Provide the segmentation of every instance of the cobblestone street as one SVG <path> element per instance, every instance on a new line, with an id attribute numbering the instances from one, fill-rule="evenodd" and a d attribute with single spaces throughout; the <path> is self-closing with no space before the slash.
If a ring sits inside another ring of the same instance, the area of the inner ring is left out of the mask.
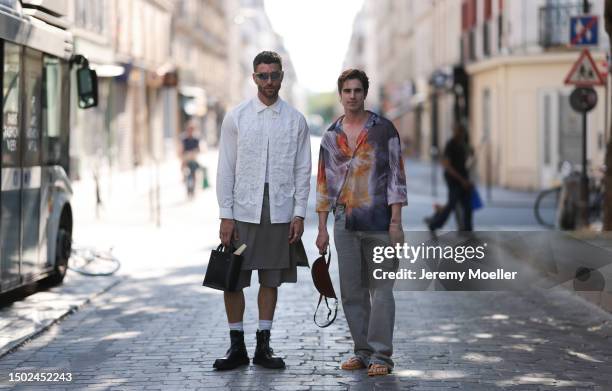
<path id="1" fill-rule="evenodd" d="M 612 358 L 612 316 L 564 290 L 509 292 L 396 292 L 395 371 L 385 378 L 368 378 L 366 371 L 345 372 L 338 369 L 340 361 L 351 354 L 352 346 L 347 325 L 341 310 L 335 324 L 322 330 L 313 325 L 312 317 L 318 295 L 311 283 L 309 270 L 299 270 L 298 283 L 281 286 L 272 333 L 272 348 L 286 359 L 287 369 L 282 372 L 251 366 L 228 372 L 217 372 L 212 369 L 214 359 L 223 355 L 228 346 L 228 334 L 221 293 L 201 286 L 205 265 L 210 249 L 216 246 L 217 223 L 214 190 L 201 191 L 192 203 L 185 202 L 180 180 L 169 180 L 164 186 L 162 225 L 160 229 L 147 222 L 146 194 L 132 203 L 121 201 L 122 209 L 103 215 L 97 224 L 92 216 L 83 215 L 81 243 L 91 243 L 98 237 L 100 247 L 113 243 L 122 262 L 121 282 L 15 351 L 0 359 L 1 387 L 15 387 L 7 381 L 10 373 L 50 369 L 72 373 L 72 383 L 18 384 L 17 389 L 98 389 L 337 390 L 482 390 L 503 389 L 530 390 L 608 390 L 612 377 L 607 369 Z M 245 340 L 251 358 L 255 348 L 257 282 L 246 290 Z M 314 252 L 315 224 L 311 217 L 304 238 L 311 262 L 317 257 Z M 331 272 L 338 292 L 337 267 L 334 255 Z M 110 198 L 106 206 L 109 210 L 113 205 Z"/>
<path id="2" fill-rule="evenodd" d="M 287 369 L 283 371 L 266 370 L 255 367 L 220 373 L 211 369 L 214 358 L 222 355 L 227 347 L 227 331 L 221 296 L 200 286 L 201 264 L 167 269 L 149 277 L 129 279 L 30 343 L 0 361 L 2 373 L 27 369 L 60 368 L 73 374 L 72 388 L 161 389 L 312 390 L 391 390 L 443 390 L 447 389 L 488 390 L 504 387 L 520 390 L 606 390 L 612 379 L 607 368 L 611 358 L 610 339 L 612 323 L 595 309 L 562 292 L 511 294 L 503 293 L 398 292 L 397 297 L 397 317 L 395 337 L 396 372 L 385 378 L 369 379 L 365 371 L 345 372 L 338 369 L 339 361 L 349 355 L 351 348 L 347 326 L 342 316 L 329 329 L 318 329 L 311 321 L 316 296 L 305 271 L 300 274 L 298 284 L 282 287 L 273 332 L 273 348 L 286 359 Z M 253 354 L 256 313 L 254 309 L 255 287 L 247 290 L 246 336 L 249 353 Z M 40 389 L 50 389 L 50 384 L 42 384 Z"/>

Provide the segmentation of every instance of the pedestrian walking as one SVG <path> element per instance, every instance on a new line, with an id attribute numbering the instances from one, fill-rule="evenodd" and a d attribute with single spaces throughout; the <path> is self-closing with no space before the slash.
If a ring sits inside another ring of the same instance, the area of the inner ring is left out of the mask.
<path id="1" fill-rule="evenodd" d="M 392 238 L 402 234 L 401 207 L 407 205 L 406 180 L 398 132 L 390 121 L 364 108 L 370 82 L 364 71 L 349 68 L 340 75 L 337 86 L 344 115 L 334 122 L 322 137 L 318 165 L 316 210 L 319 217 L 318 235 L 315 243 L 322 255 L 327 251 L 329 236 L 326 225 L 329 212 L 334 212 L 334 236 L 338 259 L 342 305 L 354 344 L 354 355 L 340 365 L 342 369 L 349 370 L 367 368 L 370 376 L 385 375 L 391 372 L 394 365 L 391 356 L 393 352 L 392 344 L 395 315 L 395 304 L 391 283 L 374 286 L 364 279 L 370 260 L 367 256 L 371 241 L 367 231 L 387 232 Z"/>
<path id="2" fill-rule="evenodd" d="M 311 155 L 308 129 L 304 116 L 278 96 L 283 78 L 281 57 L 276 52 L 265 51 L 258 54 L 253 61 L 253 79 L 258 89 L 257 96 L 240 104 L 226 115 L 222 122 L 217 180 L 217 195 L 220 212 L 220 238 L 224 246 L 247 244 L 236 292 L 223 292 L 229 326 L 231 344 L 226 356 L 215 361 L 214 369 L 225 370 L 248 364 L 249 360 L 244 342 L 243 319 L 245 300 L 242 289 L 250 285 L 252 271 L 257 270 L 260 284 L 258 296 L 259 322 L 253 363 L 268 368 L 278 369 L 286 367 L 283 359 L 274 355 L 269 341 L 277 299 L 277 288 L 283 283 L 295 283 L 297 279 L 296 266 L 307 266 L 308 262 L 300 249 L 309 190 L 311 171 Z"/>
<path id="3" fill-rule="evenodd" d="M 441 164 L 444 170 L 444 176 L 448 190 L 448 199 L 445 206 L 435 211 L 434 215 L 425 218 L 424 221 L 430 231 L 433 233 L 445 224 L 450 214 L 458 204 L 461 206 L 461 213 L 456 214 L 462 219 L 458 223 L 460 230 L 469 231 L 473 231 L 472 220 L 472 216 L 471 193 L 473 189 L 473 185 L 469 179 L 469 171 L 467 165 L 467 161 L 470 154 L 470 149 L 466 139 L 466 134 L 464 126 L 456 122 L 453 129 L 453 135 L 448 141 L 445 147 Z"/>
<path id="4" fill-rule="evenodd" d="M 186 184 L 188 198 L 193 198 L 195 190 L 196 173 L 200 166 L 197 159 L 200 152 L 200 142 L 199 137 L 196 136 L 195 131 L 195 124 L 190 120 L 187 124 L 185 131 L 181 139 L 181 166 Z"/>

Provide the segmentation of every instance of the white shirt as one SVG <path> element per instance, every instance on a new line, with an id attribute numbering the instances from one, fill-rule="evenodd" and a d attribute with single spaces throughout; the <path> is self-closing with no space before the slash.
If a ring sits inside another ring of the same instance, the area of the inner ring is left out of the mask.
<path id="1" fill-rule="evenodd" d="M 279 98 L 272 106 L 266 106 L 256 97 L 240 104 L 225 116 L 221 128 L 216 189 L 221 218 L 233 219 L 250 223 L 260 223 L 265 181 L 269 182 L 270 214 L 271 223 L 288 223 L 295 216 L 305 217 L 310 183 L 311 163 L 310 139 L 307 125 L 303 115 Z"/>

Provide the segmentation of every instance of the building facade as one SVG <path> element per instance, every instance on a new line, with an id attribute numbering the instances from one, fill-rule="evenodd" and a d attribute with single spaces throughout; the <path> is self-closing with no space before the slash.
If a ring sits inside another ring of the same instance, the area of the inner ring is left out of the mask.
<path id="1" fill-rule="evenodd" d="M 365 0 L 364 7 L 357 19 L 345 63 L 358 64 L 376 75 L 379 85 L 378 95 L 381 111 L 396 124 L 408 155 L 426 160 L 438 158 L 455 122 L 467 127 L 469 140 L 475 151 L 475 180 L 481 184 L 502 186 L 518 189 L 537 189 L 549 187 L 560 180 L 560 165 L 566 161 L 575 165 L 581 163 L 581 115 L 571 109 L 568 99 L 573 87 L 564 85 L 565 77 L 582 50 L 569 44 L 570 17 L 585 14 L 584 6 L 589 5 L 588 14 L 599 16 L 599 44 L 589 48 L 602 73 L 606 73 L 605 55 L 608 44 L 603 25 L 603 2 L 578 0 L 428 0 L 410 1 L 388 0 Z M 588 116 L 588 158 L 593 168 L 602 163 L 606 139 L 606 87 L 597 87 L 600 103 Z M 368 31 L 368 20 L 373 25 Z"/>
<path id="2" fill-rule="evenodd" d="M 228 69 L 229 53 L 229 32 L 232 27 L 229 15 L 234 12 L 235 3 L 216 0 L 180 0 L 175 2 L 173 18 L 171 58 L 177 73 L 178 81 L 174 94 L 179 100 L 172 105 L 177 107 L 179 112 L 178 121 L 175 128 L 170 123 L 165 135 L 168 140 L 175 139 L 176 135 L 183 131 L 188 120 L 194 122 L 198 125 L 207 144 L 216 145 L 218 141 L 218 130 L 229 101 Z"/>
<path id="3" fill-rule="evenodd" d="M 462 55 L 470 81 L 471 94 L 469 127 L 477 158 L 477 172 L 482 183 L 521 189 L 539 189 L 549 187 L 560 181 L 560 168 L 563 162 L 580 165 L 582 158 L 582 115 L 570 108 L 569 97 L 573 87 L 564 85 L 564 81 L 582 49 L 571 45 L 569 31 L 570 17 L 588 13 L 600 16 L 599 44 L 589 49 L 604 73 L 607 41 L 603 25 L 603 1 L 518 1 L 464 0 L 462 4 Z M 606 105 L 601 103 L 587 115 L 587 157 L 592 168 L 602 164 L 605 151 Z M 601 102 L 604 102 L 607 91 L 604 87 L 596 87 Z"/>

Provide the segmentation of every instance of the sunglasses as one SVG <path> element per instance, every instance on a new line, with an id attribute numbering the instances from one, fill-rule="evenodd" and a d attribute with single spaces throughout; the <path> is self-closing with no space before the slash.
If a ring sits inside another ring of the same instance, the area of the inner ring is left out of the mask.
<path id="1" fill-rule="evenodd" d="M 275 72 L 266 73 L 260 72 L 262 73 L 256 73 L 254 74 L 259 80 L 264 81 L 269 81 L 267 80 L 275 81 L 279 80 L 282 77 L 283 73 L 282 71 L 273 71 Z"/>

